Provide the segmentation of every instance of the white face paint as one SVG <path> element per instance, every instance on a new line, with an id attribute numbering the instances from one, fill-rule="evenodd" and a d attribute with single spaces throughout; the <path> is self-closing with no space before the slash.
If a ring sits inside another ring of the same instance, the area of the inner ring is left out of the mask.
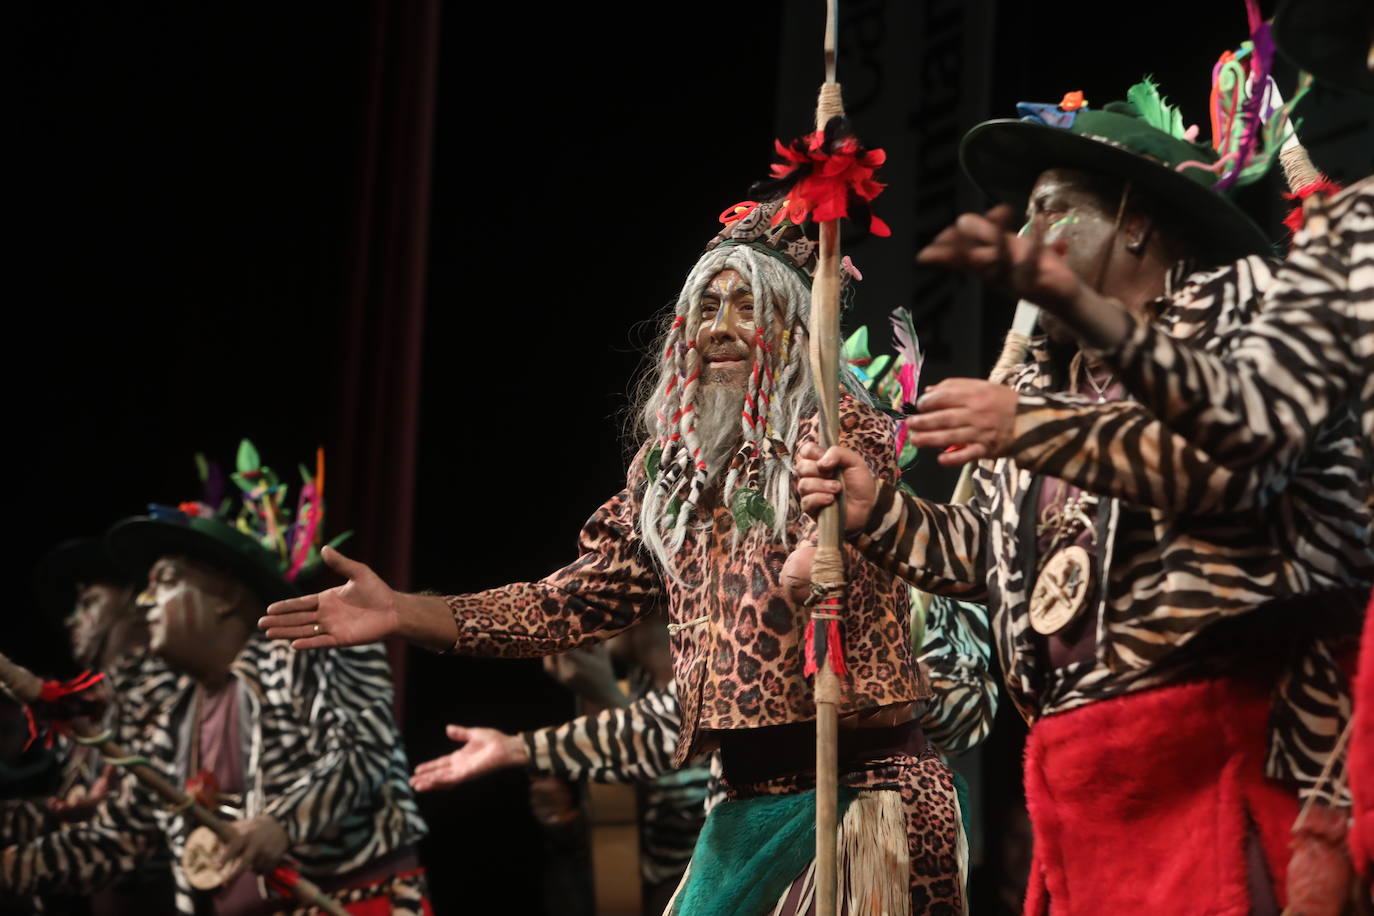
<path id="1" fill-rule="evenodd" d="M 149 650 L 169 661 L 183 666 L 202 655 L 206 639 L 212 639 L 218 634 L 226 603 L 223 597 L 211 590 L 221 576 L 181 557 L 162 557 L 150 569 L 148 587 L 138 597 L 139 606 L 146 609 L 149 628 Z"/>
<path id="2" fill-rule="evenodd" d="M 75 606 L 65 622 L 75 659 L 83 666 L 92 667 L 98 663 L 102 647 L 114 626 L 123 616 L 134 612 L 130 605 L 130 588 L 109 583 L 94 583 L 80 586 Z"/>

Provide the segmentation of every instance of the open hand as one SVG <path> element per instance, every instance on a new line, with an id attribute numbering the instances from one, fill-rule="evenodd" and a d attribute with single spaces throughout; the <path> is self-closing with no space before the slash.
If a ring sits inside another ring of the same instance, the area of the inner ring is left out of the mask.
<path id="1" fill-rule="evenodd" d="M 333 570 L 348 579 L 347 583 L 318 593 L 276 602 L 268 606 L 258 625 L 270 639 L 290 639 L 293 649 L 310 649 L 360 645 L 374 642 L 399 633 L 398 594 L 366 565 L 348 558 L 332 547 L 325 547 L 321 553 L 322 560 Z"/>
<path id="2" fill-rule="evenodd" d="M 270 815 L 260 814 L 246 820 L 232 822 L 233 836 L 224 846 L 221 855 L 221 865 L 235 863 L 234 870 L 226 878 L 227 882 L 246 866 L 259 873 L 268 872 L 279 864 L 289 847 L 289 840 L 282 826 Z"/>
<path id="3" fill-rule="evenodd" d="M 1005 454 L 1012 441 L 1018 401 L 1018 393 L 1002 385 L 978 379 L 946 379 L 926 391 L 917 402 L 919 413 L 905 419 L 910 434 L 908 441 L 919 448 L 937 448 L 942 450 L 937 461 L 944 466 L 956 466 L 980 459 L 999 457 Z"/>
<path id="4" fill-rule="evenodd" d="M 49 812 L 56 818 L 65 822 L 75 822 L 87 820 L 103 800 L 107 797 L 115 771 L 115 766 L 107 764 L 88 791 L 84 786 L 75 786 L 64 799 L 56 797 L 49 798 L 47 804 Z"/>
<path id="5" fill-rule="evenodd" d="M 451 788 L 482 774 L 503 768 L 523 766 L 529 761 L 525 743 L 520 737 L 489 728 L 471 728 L 450 724 L 446 729 L 447 736 L 454 741 L 463 742 L 463 746 L 449 754 L 418 764 L 410 780 L 411 786 L 418 791 Z"/>
<path id="6" fill-rule="evenodd" d="M 808 443 L 799 449 L 795 465 L 796 478 L 803 511 L 814 517 L 824 508 L 834 503 L 842 488 L 845 494 L 845 530 L 850 533 L 859 530 L 865 522 L 876 498 L 876 481 L 870 469 L 858 453 L 842 446 L 834 446 L 823 453 L 815 443 Z"/>
<path id="7" fill-rule="evenodd" d="M 1042 245 L 1038 231 L 1027 237 L 1012 233 L 1013 212 L 1010 206 L 1000 205 L 982 214 L 964 213 L 916 256 L 917 263 L 976 274 L 1055 315 L 1061 316 L 1070 311 L 1080 292 L 1081 282 L 1062 257 L 1067 248 L 1063 241 Z"/>

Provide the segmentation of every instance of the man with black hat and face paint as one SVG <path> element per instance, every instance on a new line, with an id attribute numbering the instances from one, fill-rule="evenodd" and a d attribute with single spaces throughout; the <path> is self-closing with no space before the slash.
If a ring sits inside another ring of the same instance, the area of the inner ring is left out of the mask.
<path id="1" fill-rule="evenodd" d="M 73 658 L 80 667 L 105 674 L 108 682 L 100 688 L 109 699 L 104 721 L 107 727 L 117 727 L 120 686 L 136 683 L 159 665 L 147 654 L 148 629 L 144 614 L 134 601 L 138 588 L 135 578 L 114 563 L 101 540 L 80 537 L 60 544 L 41 559 L 34 572 L 34 593 L 44 610 L 61 616 L 71 644 Z M 94 748 L 82 746 L 59 734 L 52 748 L 63 757 L 63 777 L 56 794 L 42 802 L 30 798 L 5 801 L 2 819 L 7 843 L 27 842 L 65 822 L 81 821 L 92 815 L 121 775 L 115 767 L 108 765 Z M 119 875 L 111 885 L 88 895 L 93 916 L 115 916 L 167 911 L 172 905 L 172 884 L 169 861 L 161 850 L 133 872 Z"/>
<path id="2" fill-rule="evenodd" d="M 166 808 L 135 780 L 125 779 L 89 822 L 71 825 L 0 853 L 0 890 L 22 896 L 55 887 L 98 888 L 166 843 L 176 860 L 177 912 L 246 916 L 296 910 L 263 882 L 278 880 L 275 869 L 287 861 L 351 912 L 371 914 L 429 914 L 424 877 L 414 845 L 425 832 L 408 783 L 409 770 L 392 717 L 390 674 L 383 647 L 375 644 L 302 656 L 261 638 L 253 624 L 267 603 L 299 593 L 297 583 L 318 568 L 323 515 L 321 455 L 314 478 L 308 477 L 294 521 L 285 502 L 286 489 L 246 441 L 240 448 L 237 476 L 243 503 L 232 519 L 201 503 L 150 507 L 150 515 L 120 521 L 106 536 L 110 553 L 126 570 L 146 570 L 146 585 L 137 601 L 147 612 L 150 651 L 160 660 L 159 670 L 124 688 L 118 744 L 233 820 L 236 838 L 221 849 L 208 832 L 194 833 L 184 812 Z"/>
<path id="3" fill-rule="evenodd" d="M 1156 423 L 1123 440 L 1109 426 L 1075 431 L 1066 457 L 1095 446 L 1132 457 L 1135 474 L 1076 473 L 1079 463 L 1041 473 L 1004 458 L 981 460 L 974 474 L 975 498 L 967 508 L 930 504 L 877 484 L 842 450 L 804 452 L 798 467 L 804 507 L 815 512 L 844 487 L 849 537 L 872 560 L 937 593 L 953 582 L 984 581 L 1012 697 L 1031 724 L 1024 775 L 1036 843 L 1027 913 L 1276 911 L 1285 901 L 1289 830 L 1298 812 L 1298 784 L 1271 779 L 1276 764 L 1308 775 L 1313 747 L 1269 731 L 1271 710 L 1278 725 L 1310 725 L 1304 714 L 1340 676 L 1339 643 L 1305 626 L 1319 617 L 1291 603 L 1322 593 L 1320 623 L 1346 633 L 1374 574 L 1363 450 L 1353 425 L 1333 419 L 1272 502 L 1233 507 L 1234 477 Z M 1253 316 L 1274 269 L 1266 238 L 1215 189 L 1217 154 L 1194 143 L 1173 110 L 1147 82 L 1099 112 L 1071 93 L 1060 106 L 1028 106 L 1032 119 L 981 124 L 964 140 L 963 161 L 974 181 L 996 198 L 1028 205 L 1025 235 L 1009 236 L 1010 208 L 962 218 L 920 255 L 924 262 L 984 270 L 1030 299 L 1004 250 L 1059 258 L 1061 278 L 1116 298 L 1176 336 L 1213 348 Z M 1108 366 L 1077 350 L 1071 332 L 1051 322 L 1049 339 L 1032 342 L 1032 361 L 1013 372 L 1007 387 L 962 379 L 936 385 L 907 422 L 918 447 L 952 447 L 941 463 L 984 459 L 989 441 L 1018 422 L 1017 405 L 1116 403 L 1125 393 Z M 1322 731 L 1301 737 L 1334 743 L 1340 726 L 1318 718 Z"/>
<path id="4" fill-rule="evenodd" d="M 1025 397 L 1000 409 L 978 410 L 987 456 L 1008 456 L 1025 467 L 1082 480 L 1139 479 L 1142 455 L 1122 449 L 1100 448 L 1094 430 L 1111 430 L 1116 441 L 1128 442 L 1162 423 L 1177 436 L 1175 452 L 1162 465 L 1187 459 L 1191 468 L 1173 479 L 1195 478 L 1199 468 L 1211 469 L 1220 507 L 1239 510 L 1270 501 L 1294 483 L 1296 466 L 1321 467 L 1312 460 L 1335 422 L 1349 411 L 1356 415 L 1365 454 L 1374 455 L 1374 6 L 1364 0 L 1306 0 L 1281 4 L 1272 23 L 1277 49 L 1314 78 L 1313 90 L 1299 106 L 1298 135 L 1311 153 L 1291 142 L 1281 154 L 1290 185 L 1303 202 L 1290 221 L 1297 232 L 1289 255 L 1266 290 L 1254 321 L 1234 330 L 1226 348 L 1209 348 L 1170 332 L 1063 272 L 1050 252 L 1033 266 L 1025 244 L 980 227 L 967 256 L 967 267 L 979 268 L 975 247 L 1005 251 L 1011 284 L 1074 333 L 1087 351 L 1110 368 L 1139 403 L 1080 405 Z M 1274 774 L 1299 778 L 1309 807 L 1296 831 L 1341 835 L 1348 807 L 1358 815 L 1350 840 L 1354 862 L 1369 877 L 1374 850 L 1374 681 L 1374 632 L 1366 623 L 1352 721 L 1344 674 L 1328 665 L 1309 664 L 1329 702 L 1301 701 L 1302 737 L 1289 714 L 1286 746 L 1297 751 L 1272 755 Z M 1359 517 L 1362 492 L 1339 481 L 1345 472 L 1334 469 L 1315 515 Z M 1174 486 L 1172 498 L 1160 485 L 1139 496 L 1154 506 L 1189 494 L 1191 488 Z M 979 383 L 960 381 L 962 407 L 979 394 Z M 1313 164 L 1349 183 L 1343 190 L 1312 169 Z M 1349 762 L 1341 760 L 1340 737 L 1349 730 Z M 1318 557 L 1328 552 L 1331 541 L 1308 541 Z"/>

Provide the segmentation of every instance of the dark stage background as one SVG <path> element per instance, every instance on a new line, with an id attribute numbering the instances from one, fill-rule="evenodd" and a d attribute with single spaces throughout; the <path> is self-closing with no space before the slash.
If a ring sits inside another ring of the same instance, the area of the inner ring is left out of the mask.
<path id="1" fill-rule="evenodd" d="M 67 672 L 58 622 L 38 616 L 23 584 L 40 553 L 64 537 L 94 533 L 149 501 L 174 502 L 196 496 L 193 451 L 230 461 L 239 437 L 251 436 L 269 462 L 288 469 L 322 443 L 329 453 L 331 530 L 358 529 L 351 552 L 403 587 L 466 591 L 537 577 L 571 559 L 578 526 L 623 481 L 626 394 L 658 310 L 670 301 L 721 211 L 768 169 L 772 138 L 804 132 L 820 75 L 820 3 L 439 4 L 433 0 L 308 4 L 77 1 L 11 9 L 11 235 L 6 356 L 14 588 L 2 647 L 41 671 Z M 887 311 L 912 303 L 931 355 L 925 380 L 987 371 L 1010 316 L 1009 305 L 961 281 L 918 273 L 910 256 L 960 208 L 982 204 L 951 158 L 959 133 L 986 115 L 1010 116 L 1017 100 L 1055 101 L 1074 88 L 1100 106 L 1149 70 L 1191 121 L 1203 121 L 1212 61 L 1245 36 L 1243 4 L 1166 2 L 1116 8 L 1108 25 L 1097 3 L 847 2 L 841 75 L 863 136 L 894 155 L 878 210 L 895 228 L 893 241 L 853 239 L 849 249 L 868 275 L 849 323 L 868 322 L 885 347 Z M 511 773 L 423 800 L 433 832 L 424 849 L 439 913 L 507 911 L 536 912 L 540 849 L 522 777 Z M 399 652 L 407 743 L 414 762 L 444 751 L 443 722 L 527 728 L 566 719 L 572 702 L 534 663 L 467 660 Z M 975 880 L 975 913 L 997 913 L 1003 837 L 1018 794 L 1019 725 L 1006 713 L 974 772 L 987 848 Z M 941 498 L 954 480 L 923 456 L 913 478 L 924 492 Z"/>

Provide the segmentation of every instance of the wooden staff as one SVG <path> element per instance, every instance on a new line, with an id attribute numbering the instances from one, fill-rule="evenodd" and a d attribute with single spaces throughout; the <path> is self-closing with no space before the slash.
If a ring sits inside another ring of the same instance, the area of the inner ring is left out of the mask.
<path id="1" fill-rule="evenodd" d="M 837 895 L 837 735 L 840 692 L 839 678 L 829 663 L 829 651 L 821 652 L 819 632 L 814 693 L 816 710 L 816 916 L 835 916 Z M 820 443 L 823 450 L 838 443 L 839 358 L 840 352 L 839 313 L 839 234 L 838 219 L 820 223 L 818 263 L 814 274 L 809 329 L 811 365 L 818 398 Z M 842 550 L 843 528 L 842 499 L 821 511 L 818 521 L 818 541 L 812 569 L 813 586 L 821 595 L 842 597 L 846 583 Z M 824 42 L 826 78 L 819 95 L 816 114 L 816 129 L 821 132 L 833 117 L 844 115 L 840 86 L 836 81 L 836 37 L 838 0 L 827 0 L 827 22 Z M 821 604 L 812 609 L 832 614 L 840 612 L 834 605 Z M 827 621 L 813 618 L 813 629 L 821 632 Z"/>
<path id="2" fill-rule="evenodd" d="M 192 796 L 179 789 L 147 763 L 134 762 L 124 765 L 139 781 L 170 806 L 181 811 L 210 830 L 223 842 L 227 843 L 236 835 L 230 822 L 223 819 L 201 804 Z M 29 705 L 40 700 L 43 680 L 0 652 L 0 688 L 20 702 Z M 301 903 L 316 907 L 332 916 L 349 916 L 340 904 L 303 876 L 297 876 L 290 890 Z M 111 740 L 91 742 L 108 761 L 129 761 L 129 755 Z M 101 735 L 86 719 L 80 718 L 69 722 L 73 734 L 88 741 Z"/>

